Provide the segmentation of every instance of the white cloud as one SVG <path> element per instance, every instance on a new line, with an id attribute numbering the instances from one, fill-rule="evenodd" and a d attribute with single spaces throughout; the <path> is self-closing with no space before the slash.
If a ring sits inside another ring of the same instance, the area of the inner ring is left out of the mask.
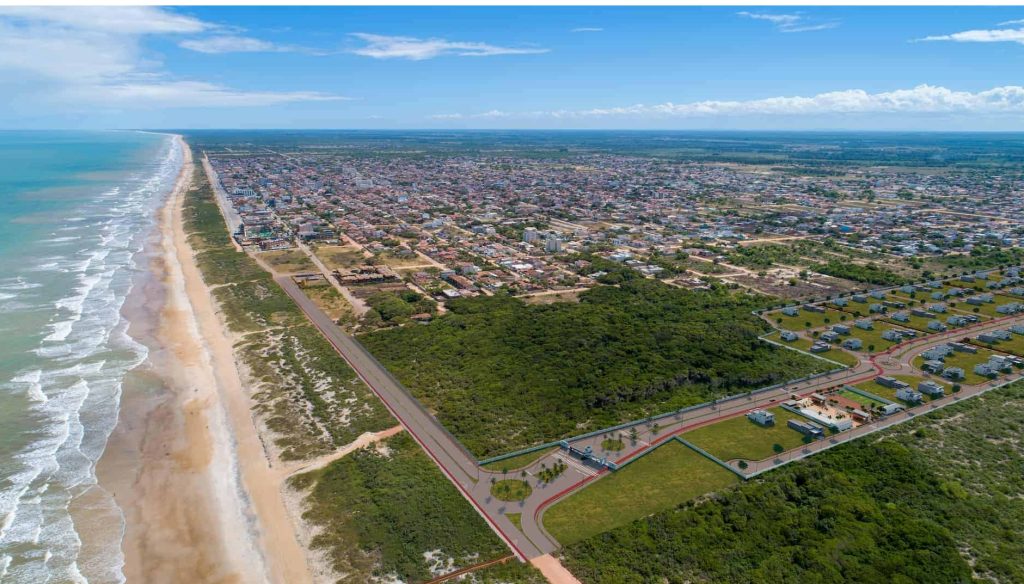
<path id="1" fill-rule="evenodd" d="M 1024 44 L 1024 28 L 1017 29 L 995 29 L 987 30 L 983 29 L 963 31 L 946 35 L 929 36 L 917 40 L 922 41 L 942 41 L 987 43 L 998 42 L 1013 42 Z M 1004 24 L 1010 24 L 1012 21 Z"/>
<path id="2" fill-rule="evenodd" d="M 70 97 L 112 106 L 123 107 L 142 102 L 149 107 L 245 107 L 268 106 L 294 102 L 333 101 L 348 99 L 343 97 L 313 92 L 275 92 L 241 91 L 210 83 L 194 81 L 156 81 L 158 82 L 110 84 L 85 88 L 76 88 Z"/>
<path id="3" fill-rule="evenodd" d="M 200 39 L 191 39 L 180 42 L 179 46 L 186 49 L 202 53 L 213 54 L 240 52 L 288 52 L 298 50 L 294 47 L 285 46 L 254 38 L 229 35 L 223 35 Z"/>
<path id="4" fill-rule="evenodd" d="M 998 26 L 1004 26 L 1019 25 L 1024 24 L 1024 19 L 1020 19 L 1018 20 L 1014 20 L 1006 21 L 998 23 Z"/>
<path id="5" fill-rule="evenodd" d="M 1004 86 L 978 92 L 957 91 L 930 85 L 920 85 L 913 88 L 873 94 L 857 89 L 823 93 L 812 96 L 773 97 L 763 99 L 735 101 L 711 100 L 678 104 L 669 102 L 653 105 L 640 104 L 621 107 L 512 113 L 494 110 L 477 114 L 444 114 L 432 117 L 441 120 L 447 120 L 507 117 L 530 118 L 662 117 L 696 118 L 740 116 L 799 116 L 841 114 L 1019 114 L 1024 113 L 1024 86 Z"/>
<path id="6" fill-rule="evenodd" d="M 456 42 L 438 38 L 422 39 L 411 37 L 381 35 L 365 33 L 353 33 L 352 36 L 366 42 L 365 46 L 354 49 L 350 52 L 360 55 L 380 59 L 390 59 L 395 58 L 413 60 L 424 60 L 447 55 L 479 57 L 501 55 L 532 54 L 547 53 L 548 49 L 536 48 L 518 48 L 497 46 L 479 42 Z"/>
<path id="7" fill-rule="evenodd" d="M 574 33 L 597 32 L 603 32 L 604 30 L 603 28 L 593 27 L 580 27 L 578 28 L 573 28 L 570 32 Z"/>
<path id="8" fill-rule="evenodd" d="M 839 25 L 839 21 L 816 22 L 806 17 L 800 13 L 784 14 L 762 13 L 757 13 L 746 11 L 741 11 L 736 15 L 752 19 L 766 21 L 774 24 L 779 32 L 790 33 L 807 32 L 823 30 L 834 28 Z"/>
<path id="9" fill-rule="evenodd" d="M 57 8 L 0 8 L 0 88 L 0 103 L 15 101 L 43 104 L 52 111 L 100 105 L 115 104 L 122 107 L 188 106 L 232 107 L 342 98 L 313 92 L 249 92 L 189 79 L 177 79 L 145 50 L 144 39 L 153 36 L 179 35 L 226 30 L 224 27 L 156 7 L 61 7 Z"/>

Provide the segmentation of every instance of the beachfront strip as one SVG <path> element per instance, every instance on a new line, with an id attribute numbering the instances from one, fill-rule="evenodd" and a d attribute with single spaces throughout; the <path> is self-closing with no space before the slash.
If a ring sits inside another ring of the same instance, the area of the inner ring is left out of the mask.
<path id="1" fill-rule="evenodd" d="M 318 269 L 298 274 L 277 274 L 276 280 L 517 556 L 525 560 L 546 554 L 589 533 L 564 527 L 575 497 L 619 474 L 631 473 L 646 460 L 667 472 L 688 473 L 701 477 L 723 472 L 734 480 L 748 479 L 777 467 L 1017 379 L 1024 364 L 1024 297 L 1019 268 L 985 271 L 890 288 L 848 294 L 759 313 L 778 329 L 763 340 L 821 358 L 834 365 L 833 371 L 535 447 L 479 462 L 353 337 L 346 333 L 303 291 L 318 285 L 343 286 L 350 275 L 331 270 L 298 235 L 293 243 Z M 654 451 L 669 446 L 691 454 L 683 472 L 655 458 Z M 635 513 L 621 514 L 594 528 L 601 532 L 650 512 L 640 505 Z M 231 200 L 215 181 L 223 209 L 231 209 Z M 728 484 L 719 478 L 706 483 L 712 487 Z M 690 498 L 705 491 L 681 489 Z M 384 269 L 372 278 L 388 277 Z"/>

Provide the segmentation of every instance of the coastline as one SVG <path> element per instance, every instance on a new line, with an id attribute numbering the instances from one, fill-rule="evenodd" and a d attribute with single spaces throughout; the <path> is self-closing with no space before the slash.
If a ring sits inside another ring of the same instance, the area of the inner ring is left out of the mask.
<path id="1" fill-rule="evenodd" d="M 151 349 L 148 360 L 127 378 L 119 420 L 96 470 L 102 485 L 113 494 L 124 515 L 125 529 L 122 546 L 125 557 L 124 574 L 128 582 L 310 582 L 307 563 L 270 465 L 251 416 L 250 403 L 235 362 L 232 340 L 196 264 L 185 231 L 181 207 L 196 170 L 187 143 L 175 136 L 185 156 L 175 187 L 159 209 L 157 230 L 148 241 L 139 265 L 148 268 L 124 308 L 131 322 L 130 334 Z"/>

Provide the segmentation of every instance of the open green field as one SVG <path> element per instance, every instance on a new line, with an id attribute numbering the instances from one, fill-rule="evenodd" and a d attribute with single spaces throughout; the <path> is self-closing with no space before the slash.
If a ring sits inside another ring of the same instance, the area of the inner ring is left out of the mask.
<path id="1" fill-rule="evenodd" d="M 774 456 L 773 445 L 778 443 L 787 450 L 800 446 L 803 442 L 803 435 L 787 426 L 787 421 L 791 419 L 800 419 L 802 417 L 779 407 L 767 410 L 775 415 L 775 425 L 765 427 L 755 423 L 744 416 L 736 417 L 684 433 L 680 436 L 723 461 L 737 459 L 760 460 Z"/>
<path id="2" fill-rule="evenodd" d="M 482 468 L 491 471 L 498 472 L 506 470 L 510 472 L 524 468 L 557 449 L 559 447 L 553 447 L 542 449 L 517 456 L 482 465 Z"/>
<path id="3" fill-rule="evenodd" d="M 855 366 L 859 361 L 858 357 L 838 347 L 834 347 L 828 351 L 814 354 L 822 357 L 842 364 L 851 367 Z M 801 350 L 808 352 L 812 344 L 811 340 L 801 337 L 794 341 L 783 341 L 776 333 L 768 337 L 773 340 L 785 345 L 794 347 Z"/>
<path id="4" fill-rule="evenodd" d="M 963 369 L 965 374 L 965 378 L 962 383 L 970 385 L 975 385 L 989 381 L 989 379 L 976 374 L 972 371 L 975 365 L 988 361 L 989 357 L 997 353 L 985 348 L 979 348 L 978 353 L 972 354 L 960 352 L 956 352 L 949 356 L 945 360 L 945 367 L 959 367 Z M 924 359 L 919 355 L 913 359 L 913 365 L 919 369 L 924 364 Z"/>
<path id="5" fill-rule="evenodd" d="M 836 324 L 840 322 L 843 317 L 850 318 L 852 317 L 837 310 L 829 308 L 825 313 L 814 313 L 801 308 L 798 316 L 788 316 L 783 314 L 781 310 L 772 312 L 765 315 L 773 325 L 780 328 L 797 332 L 822 327 L 831 324 Z"/>
<path id="6" fill-rule="evenodd" d="M 562 544 L 567 545 L 608 530 L 625 525 L 639 518 L 674 507 L 686 501 L 707 493 L 723 489 L 738 482 L 737 476 L 678 442 L 671 440 L 651 453 L 622 469 L 604 477 L 551 507 L 542 515 L 545 529 Z"/>

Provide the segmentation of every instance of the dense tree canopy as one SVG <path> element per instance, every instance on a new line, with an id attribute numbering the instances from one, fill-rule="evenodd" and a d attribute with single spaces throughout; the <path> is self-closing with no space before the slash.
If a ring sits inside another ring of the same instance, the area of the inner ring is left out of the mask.
<path id="1" fill-rule="evenodd" d="M 450 312 L 430 325 L 378 331 L 361 337 L 370 350 L 476 455 L 484 457 L 666 411 L 806 374 L 823 368 L 823 362 L 761 342 L 758 338 L 767 325 L 749 312 L 762 304 L 762 299 L 723 290 L 691 292 L 651 280 L 630 279 L 617 286 L 599 286 L 580 295 L 580 302 L 530 306 L 512 297 L 480 297 L 450 302 Z"/>

